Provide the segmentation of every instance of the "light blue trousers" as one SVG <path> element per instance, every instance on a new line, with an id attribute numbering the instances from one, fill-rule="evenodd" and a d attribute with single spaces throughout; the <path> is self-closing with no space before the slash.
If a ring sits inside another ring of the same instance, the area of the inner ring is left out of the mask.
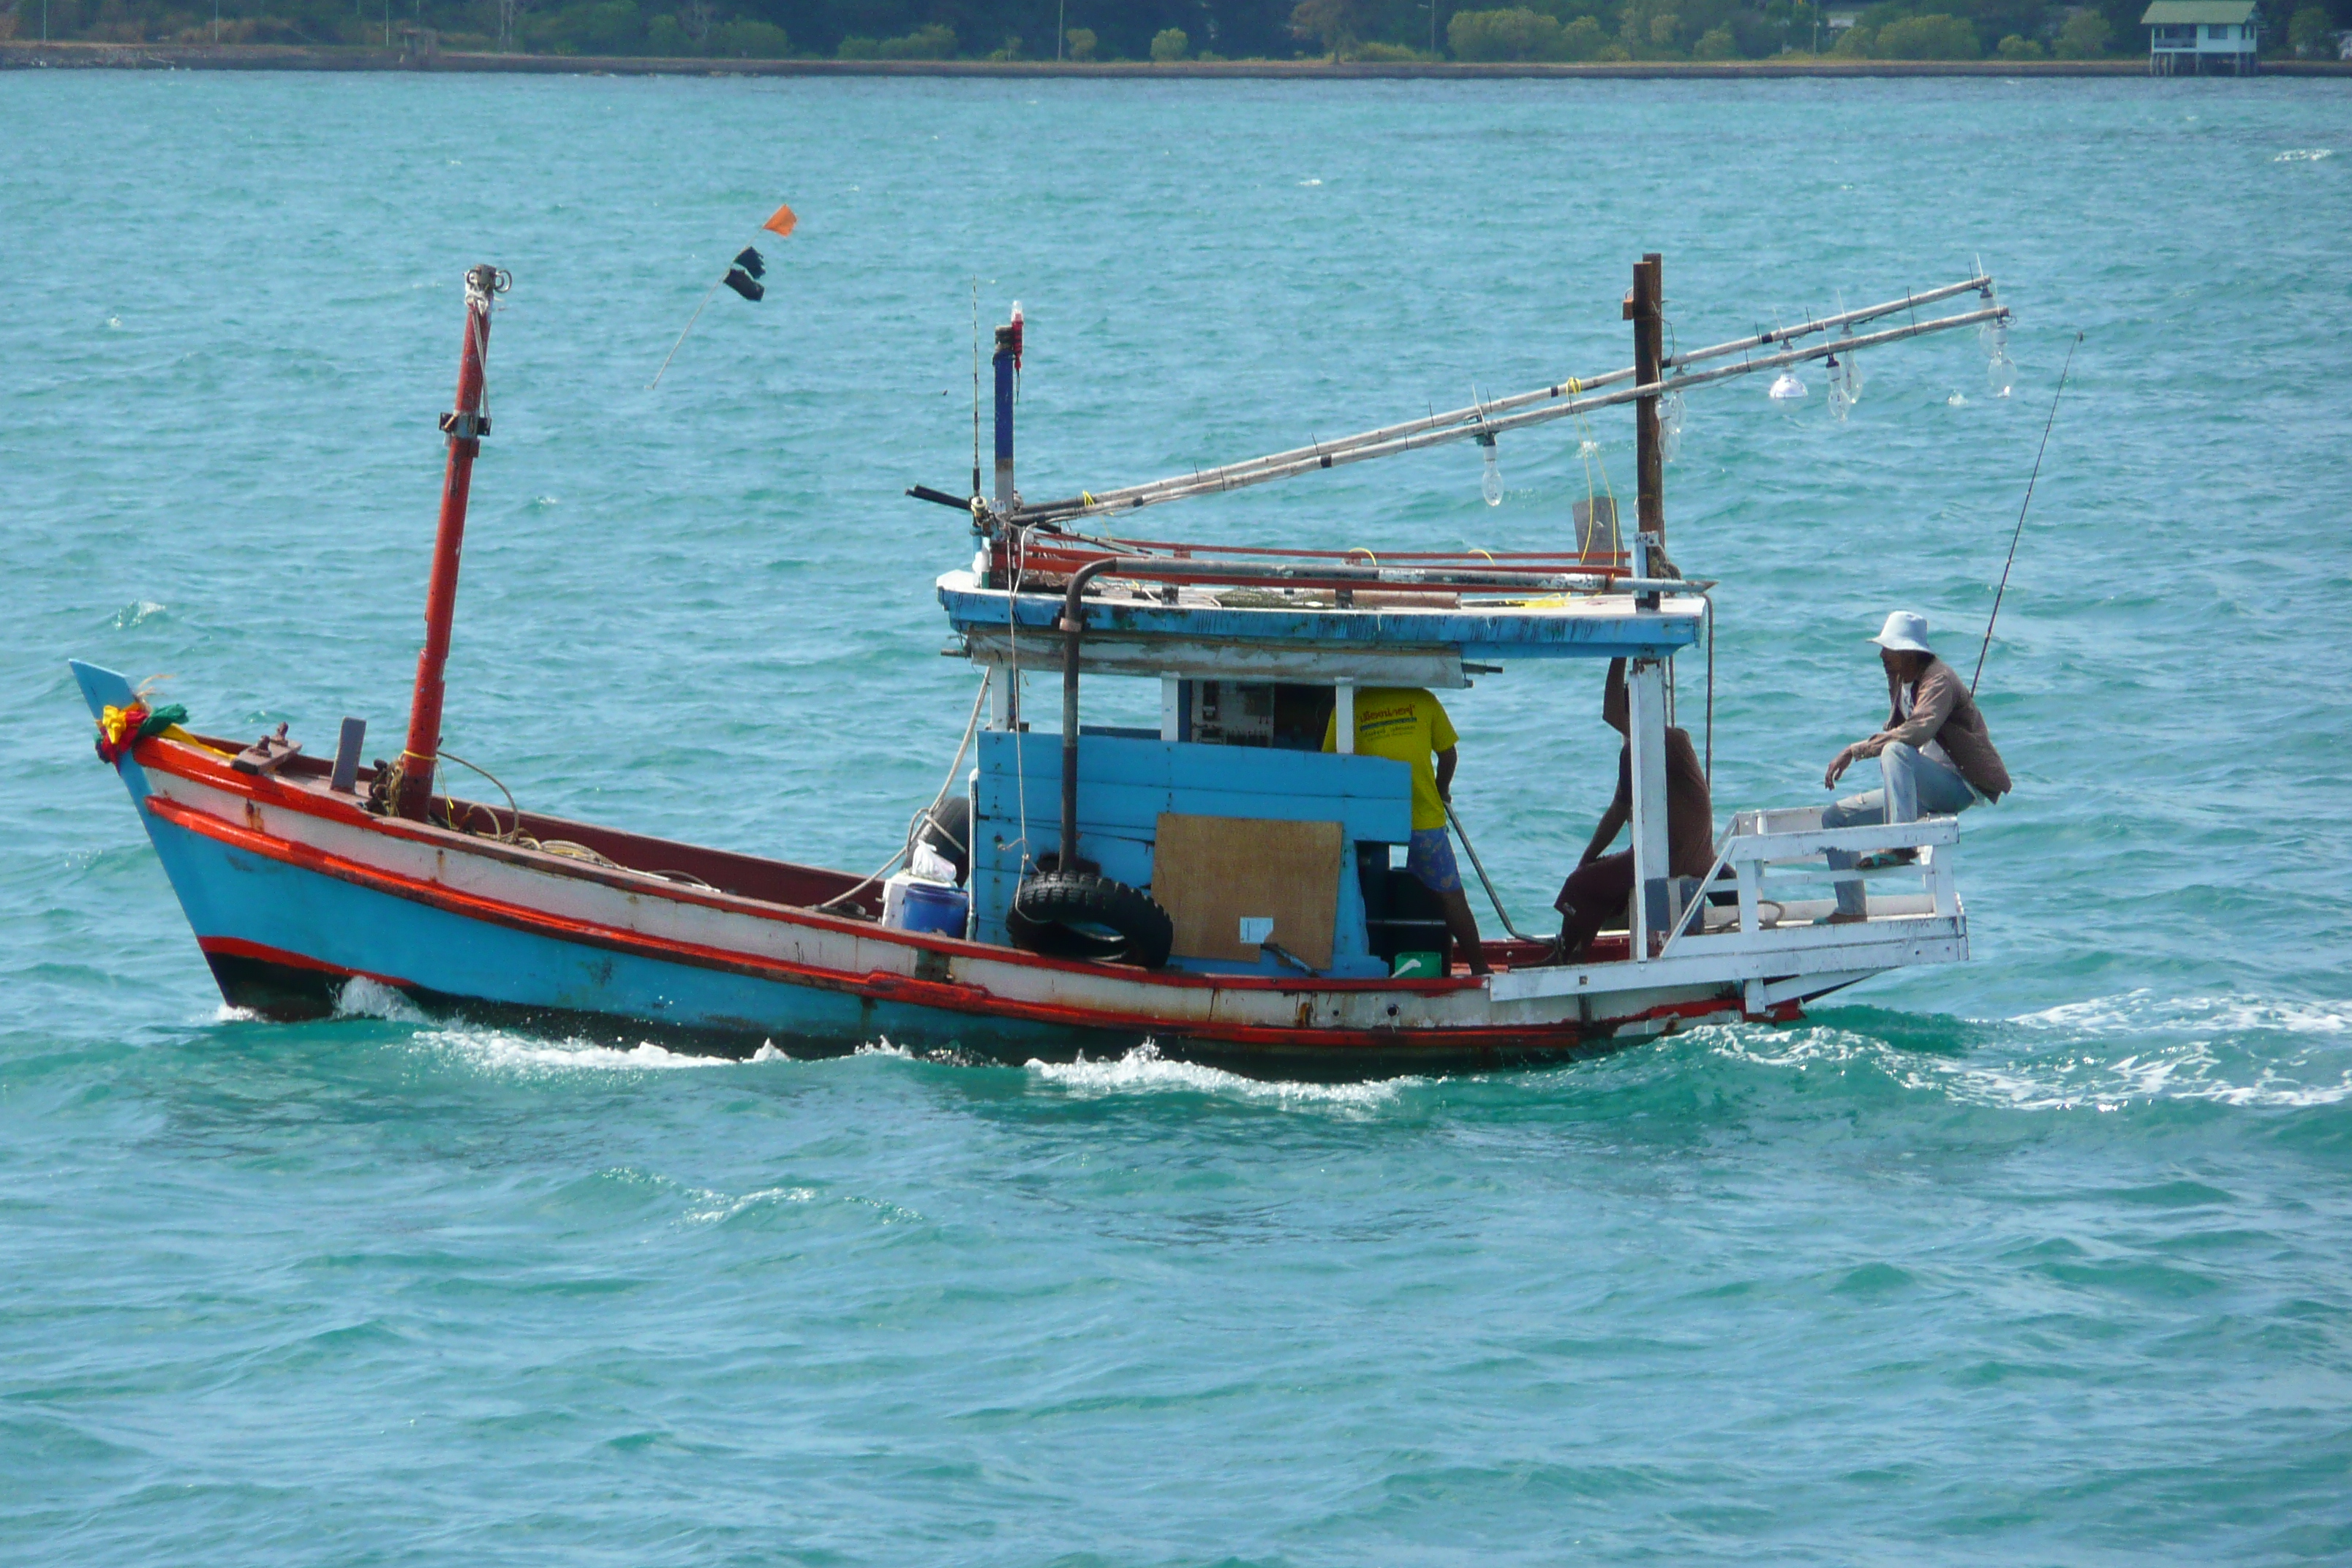
<path id="1" fill-rule="evenodd" d="M 1826 828 L 1914 822 L 1925 815 L 1957 815 L 1978 802 L 1977 795 L 1956 770 L 1925 756 L 1906 742 L 1889 742 L 1878 756 L 1885 787 L 1840 800 L 1823 810 L 1822 826 Z M 1858 879 L 1839 882 L 1835 897 L 1840 914 L 1864 914 L 1866 909 L 1864 887 Z M 1858 862 L 1857 853 L 1831 849 L 1826 856 L 1832 869 L 1851 870 Z"/>

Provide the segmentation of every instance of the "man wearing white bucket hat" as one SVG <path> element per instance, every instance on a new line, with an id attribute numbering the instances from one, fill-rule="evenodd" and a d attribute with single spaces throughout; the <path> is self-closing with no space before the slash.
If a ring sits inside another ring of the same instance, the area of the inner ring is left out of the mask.
<path id="1" fill-rule="evenodd" d="M 1823 784 L 1832 789 L 1853 761 L 1874 757 L 1880 762 L 1884 787 L 1839 801 L 1823 811 L 1823 827 L 1914 822 L 1924 813 L 1948 816 L 2001 797 L 2012 784 L 1966 683 L 1930 650 L 1927 620 L 1915 612 L 1890 613 L 1875 642 L 1886 674 L 1890 702 L 1889 717 L 1876 734 L 1844 748 L 1829 764 Z M 1865 919 L 1864 887 L 1856 879 L 1838 883 L 1836 923 Z M 1861 860 L 1852 852 L 1830 851 L 1828 860 L 1835 869 L 1853 869 Z"/>

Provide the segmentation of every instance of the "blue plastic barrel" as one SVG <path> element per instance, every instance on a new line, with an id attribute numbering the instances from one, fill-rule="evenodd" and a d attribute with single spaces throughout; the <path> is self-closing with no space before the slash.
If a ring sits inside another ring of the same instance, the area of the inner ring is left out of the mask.
<path id="1" fill-rule="evenodd" d="M 967 926 L 969 900 L 966 889 L 910 881 L 905 888 L 902 919 L 903 930 L 962 937 Z"/>

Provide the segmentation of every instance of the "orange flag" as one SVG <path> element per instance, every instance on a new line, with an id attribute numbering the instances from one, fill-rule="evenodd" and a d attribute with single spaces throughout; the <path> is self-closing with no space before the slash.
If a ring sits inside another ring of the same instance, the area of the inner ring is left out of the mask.
<path id="1" fill-rule="evenodd" d="M 780 237 L 788 237 L 796 226 L 797 217 L 788 205 L 780 207 L 761 227 L 773 232 Z"/>

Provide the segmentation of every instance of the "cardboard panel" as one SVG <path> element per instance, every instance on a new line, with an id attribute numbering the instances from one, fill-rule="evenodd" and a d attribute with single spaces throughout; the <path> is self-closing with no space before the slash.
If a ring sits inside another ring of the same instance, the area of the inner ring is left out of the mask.
<path id="1" fill-rule="evenodd" d="M 1319 972 L 1332 963 L 1343 836 L 1342 824 L 1162 814 L 1157 819 L 1152 893 L 1172 918 L 1176 934 L 1173 952 L 1181 956 L 1252 963 L 1260 957 L 1257 946 L 1241 942 L 1240 921 L 1245 917 L 1273 918 L 1273 941 Z"/>

